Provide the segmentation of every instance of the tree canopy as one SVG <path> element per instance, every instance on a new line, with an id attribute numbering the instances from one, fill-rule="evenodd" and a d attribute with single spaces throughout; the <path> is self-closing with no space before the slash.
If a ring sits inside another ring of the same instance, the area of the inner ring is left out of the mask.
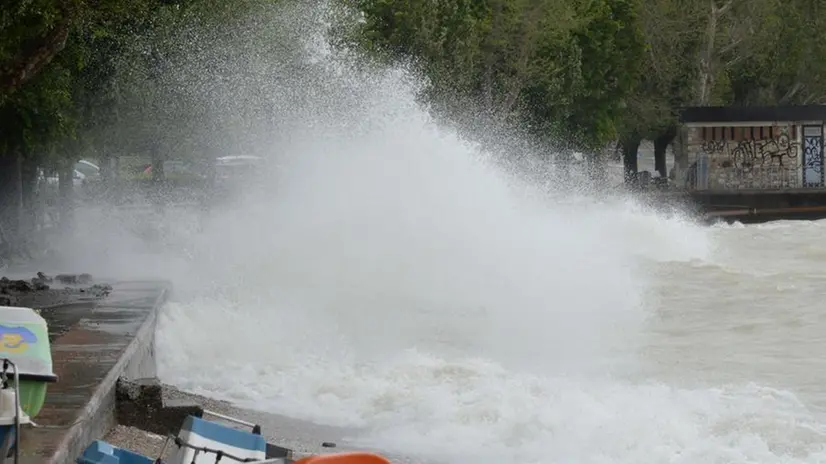
<path id="1" fill-rule="evenodd" d="M 674 136 L 678 110 L 685 105 L 819 103 L 826 99 L 826 41 L 821 40 L 826 22 L 826 7 L 814 0 L 328 0 L 339 8 L 333 38 L 368 61 L 406 65 L 423 79 L 421 97 L 435 115 L 479 137 L 490 124 L 518 128 L 538 144 L 555 148 L 574 148 L 594 152 L 615 140 L 630 146 L 647 137 L 667 144 Z M 34 166 L 66 167 L 83 155 L 111 156 L 139 152 L 159 161 L 184 154 L 207 157 L 232 151 L 245 153 L 261 145 L 255 134 L 266 132 L 279 118 L 277 107 L 248 90 L 252 88 L 270 96 L 279 92 L 278 81 L 304 72 L 296 43 L 302 32 L 276 7 L 292 0 L 6 0 L 0 16 L 0 171 L 29 170 Z M 26 195 L 4 174 L 0 174 L 0 214 Z"/>

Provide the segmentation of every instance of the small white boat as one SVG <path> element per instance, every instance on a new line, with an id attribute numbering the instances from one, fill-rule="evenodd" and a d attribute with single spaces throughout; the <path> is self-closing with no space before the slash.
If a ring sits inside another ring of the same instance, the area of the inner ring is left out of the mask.
<path id="1" fill-rule="evenodd" d="M 41 410 L 46 396 L 47 384 L 58 381 L 52 370 L 52 360 L 46 320 L 31 308 L 0 306 L 0 464 L 19 462 L 19 448 L 17 444 L 22 424 L 31 424 L 33 419 Z"/>

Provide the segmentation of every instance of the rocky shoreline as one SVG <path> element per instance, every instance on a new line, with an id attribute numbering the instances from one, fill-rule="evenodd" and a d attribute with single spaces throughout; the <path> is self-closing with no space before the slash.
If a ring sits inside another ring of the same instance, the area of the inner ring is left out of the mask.
<path id="1" fill-rule="evenodd" d="M 52 278 L 39 271 L 35 277 L 26 280 L 22 279 L 10 279 L 6 277 L 0 278 L 0 306 L 18 306 L 42 309 L 79 302 L 96 301 L 105 298 L 113 288 L 108 284 L 95 283 L 91 275 L 87 274 L 60 274 Z"/>
<path id="2" fill-rule="evenodd" d="M 29 279 L 11 279 L 7 277 L 0 278 L 0 306 L 11 306 L 32 308 L 48 321 L 49 337 L 52 342 L 78 322 L 88 308 L 103 299 L 112 291 L 112 286 L 106 283 L 97 283 L 90 274 L 60 274 L 52 277 L 38 271 L 35 276 Z"/>

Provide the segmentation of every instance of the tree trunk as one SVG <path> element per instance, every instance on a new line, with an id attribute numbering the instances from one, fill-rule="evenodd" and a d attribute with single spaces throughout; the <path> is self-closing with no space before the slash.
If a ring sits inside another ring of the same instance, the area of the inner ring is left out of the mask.
<path id="1" fill-rule="evenodd" d="M 20 175 L 20 156 L 16 152 L 12 154 L 6 154 L 0 155 L 0 235 L 0 241 L 5 242 L 6 252 L 10 251 L 12 244 L 18 237 L 20 222 L 20 215 L 22 207 L 22 201 Z"/>
<path id="2" fill-rule="evenodd" d="M 153 183 L 158 184 L 165 182 L 164 161 L 159 149 L 153 149 L 151 164 L 152 162 L 152 171 L 151 169 Z"/>
<path id="3" fill-rule="evenodd" d="M 699 62 L 699 83 L 697 97 L 697 102 L 698 106 L 705 106 L 709 104 L 714 85 L 715 73 L 715 63 L 717 52 L 717 46 L 716 39 L 718 31 L 719 18 L 726 13 L 733 5 L 733 0 L 728 0 L 723 6 L 718 7 L 715 0 L 709 0 L 709 17 L 706 32 L 705 50 L 701 54 Z"/>
<path id="4" fill-rule="evenodd" d="M 699 82 L 697 98 L 697 104 L 703 106 L 708 104 L 712 77 L 712 61 L 714 54 L 715 41 L 717 20 L 716 9 L 714 5 L 714 0 L 710 0 L 711 8 L 706 34 L 706 45 L 705 50 L 701 53 L 701 57 L 699 63 Z"/>
<path id="5" fill-rule="evenodd" d="M 673 142 L 674 162 L 675 166 L 673 180 L 676 185 L 681 185 L 685 178 L 688 167 L 687 138 L 688 137 L 687 130 L 685 126 L 677 128 L 676 136 Z"/>
<path id="6" fill-rule="evenodd" d="M 623 159 L 624 173 L 624 178 L 626 185 L 632 184 L 636 181 L 638 170 L 638 152 L 641 142 L 641 137 L 635 136 L 634 137 L 630 137 L 620 142 Z"/>
<path id="7" fill-rule="evenodd" d="M 654 153 L 655 169 L 664 179 L 668 174 L 667 169 L 666 154 L 668 146 L 670 145 L 676 136 L 676 129 L 670 130 L 654 139 Z"/>

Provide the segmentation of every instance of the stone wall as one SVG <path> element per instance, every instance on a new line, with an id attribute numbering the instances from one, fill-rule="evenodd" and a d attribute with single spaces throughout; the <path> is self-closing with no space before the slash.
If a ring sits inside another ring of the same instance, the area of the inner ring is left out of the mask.
<path id="1" fill-rule="evenodd" d="M 802 186 L 802 162 L 801 139 L 799 127 L 788 123 L 771 125 L 723 127 L 686 127 L 684 150 L 687 160 L 686 176 L 689 184 L 699 190 L 781 189 L 786 188 L 798 188 Z"/>

